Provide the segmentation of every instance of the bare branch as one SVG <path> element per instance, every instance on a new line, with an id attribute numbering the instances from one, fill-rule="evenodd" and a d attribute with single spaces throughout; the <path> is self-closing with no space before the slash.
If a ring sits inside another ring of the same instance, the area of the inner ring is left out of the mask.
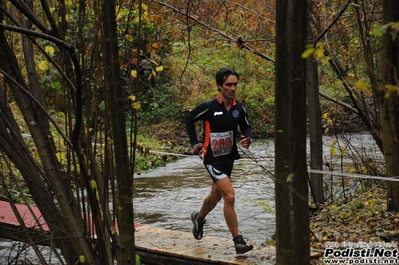
<path id="1" fill-rule="evenodd" d="M 0 24 L 0 28 L 11 31 L 22 33 L 24 34 L 33 36 L 48 40 L 67 49 L 70 52 L 74 52 L 74 46 L 56 37 L 52 36 L 51 35 L 20 27 L 13 26 L 1 23 Z"/>
<path id="2" fill-rule="evenodd" d="M 166 3 L 162 2 L 158 2 L 159 4 L 164 6 L 172 10 L 177 13 L 186 17 L 194 21 L 199 24 L 199 25 L 208 29 L 220 35 L 229 41 L 235 43 L 237 43 L 241 49 L 246 49 L 250 51 L 253 51 L 253 53 L 262 58 L 274 63 L 275 61 L 274 59 L 256 50 L 242 40 L 235 39 L 230 36 L 227 34 L 217 29 L 210 26 L 197 18 L 190 15 L 186 12 L 182 10 L 176 8 Z"/>

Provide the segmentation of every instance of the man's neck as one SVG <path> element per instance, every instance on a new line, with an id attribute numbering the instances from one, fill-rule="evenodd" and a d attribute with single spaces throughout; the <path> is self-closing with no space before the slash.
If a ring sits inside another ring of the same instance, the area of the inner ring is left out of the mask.
<path id="1" fill-rule="evenodd" d="M 223 102 L 226 109 L 228 110 L 232 107 L 233 103 L 233 99 L 228 99 L 224 97 L 222 96 L 224 95 L 219 95 L 220 102 L 221 101 Z"/>

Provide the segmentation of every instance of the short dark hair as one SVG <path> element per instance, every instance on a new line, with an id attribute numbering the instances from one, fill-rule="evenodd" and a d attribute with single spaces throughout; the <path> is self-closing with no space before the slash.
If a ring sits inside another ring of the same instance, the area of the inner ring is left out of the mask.
<path id="1" fill-rule="evenodd" d="M 222 68 L 217 72 L 215 78 L 216 76 L 216 84 L 222 86 L 226 79 L 231 75 L 233 75 L 237 77 L 238 80 L 239 78 L 239 76 L 237 72 L 233 69 L 231 68 L 225 67 L 223 68 Z"/>

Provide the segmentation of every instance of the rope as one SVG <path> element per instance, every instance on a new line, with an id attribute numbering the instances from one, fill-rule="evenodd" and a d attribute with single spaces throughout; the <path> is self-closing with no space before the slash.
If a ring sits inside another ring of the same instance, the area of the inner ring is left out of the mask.
<path id="1" fill-rule="evenodd" d="M 194 157 L 193 155 L 189 155 L 174 153 L 167 152 L 157 151 L 149 150 L 150 153 L 157 154 L 166 155 L 175 156 L 190 157 Z"/>
<path id="2" fill-rule="evenodd" d="M 358 178 L 375 180 L 390 181 L 399 182 L 399 176 L 391 177 L 384 177 L 374 176 L 359 174 L 346 173 L 342 172 L 332 171 L 328 171 L 313 169 L 308 169 L 308 173 L 316 173 L 320 174 L 329 175 L 342 176 L 350 178 Z"/>
<path id="3" fill-rule="evenodd" d="M 349 178 L 357 178 L 373 180 L 389 181 L 394 182 L 399 182 L 399 176 L 391 177 L 383 177 L 367 175 L 359 174 L 347 173 L 335 171 L 329 171 L 313 169 L 308 169 L 308 173 L 313 173 L 326 175 L 341 176 Z M 189 157 L 193 157 L 193 155 L 189 155 L 173 153 L 157 151 L 150 150 L 150 153 L 176 156 Z M 249 159 L 253 159 L 250 157 L 256 157 L 251 153 L 247 154 L 248 150 L 245 150 L 245 151 L 240 148 L 248 157 Z M 251 156 L 248 155 L 250 154 Z"/>

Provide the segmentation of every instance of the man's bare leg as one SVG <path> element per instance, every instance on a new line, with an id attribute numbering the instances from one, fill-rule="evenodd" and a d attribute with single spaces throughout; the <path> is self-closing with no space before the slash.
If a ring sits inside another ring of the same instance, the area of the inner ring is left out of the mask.
<path id="1" fill-rule="evenodd" d="M 235 204 L 235 194 L 234 189 L 231 182 L 229 178 L 226 177 L 217 181 L 215 184 L 216 185 L 218 190 L 221 194 L 223 198 L 224 202 L 224 206 L 223 210 L 225 219 L 233 238 L 237 237 L 239 234 L 237 216 L 234 208 Z"/>
<path id="2" fill-rule="evenodd" d="M 203 204 L 199 213 L 199 217 L 203 219 L 213 210 L 222 197 L 222 195 L 218 189 L 218 187 L 213 182 L 211 192 L 204 200 Z"/>

